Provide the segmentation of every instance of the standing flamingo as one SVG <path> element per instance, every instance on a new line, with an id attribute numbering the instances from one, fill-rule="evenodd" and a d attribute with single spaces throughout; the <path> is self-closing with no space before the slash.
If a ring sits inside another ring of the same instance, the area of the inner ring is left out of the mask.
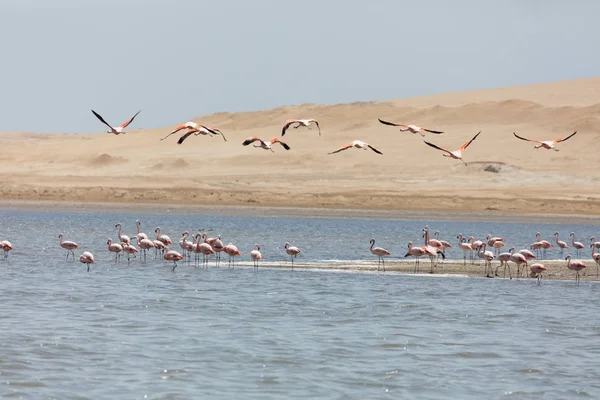
<path id="1" fill-rule="evenodd" d="M 527 260 L 534 259 L 536 259 L 536 257 L 530 250 L 524 249 L 522 249 L 518 252 L 523 255 L 524 255 Z"/>
<path id="2" fill-rule="evenodd" d="M 600 242 L 598 241 L 596 241 L 596 237 L 594 236 L 592 237 L 591 238 L 591 246 L 595 247 L 596 249 L 600 249 Z"/>
<path id="3" fill-rule="evenodd" d="M 542 233 L 538 232 L 536 234 L 536 243 L 539 243 L 543 253 L 543 257 L 545 258 L 547 257 L 546 252 L 547 249 L 553 247 L 553 244 L 545 240 L 541 240 L 541 234 Z"/>
<path id="4" fill-rule="evenodd" d="M 221 251 L 222 253 L 224 249 L 224 247 L 223 243 L 221 239 L 221 235 L 220 234 L 216 236 L 218 237 L 213 238 L 209 238 L 205 239 L 205 242 L 208 243 L 211 247 L 215 255 L 215 265 L 218 267 L 220 264 Z"/>
<path id="5" fill-rule="evenodd" d="M 474 251 L 478 252 L 479 248 L 483 243 L 483 241 L 479 240 L 474 240 L 476 239 L 472 236 L 470 236 L 469 239 L 469 241 L 473 250 Z M 474 263 L 475 258 L 473 256 L 472 263 Z"/>
<path id="6" fill-rule="evenodd" d="M 292 272 L 293 270 L 294 264 L 294 260 L 299 253 L 301 253 L 301 251 L 298 247 L 294 246 L 291 246 L 289 242 L 286 242 L 284 247 L 286 251 L 287 254 L 290 255 L 291 259 L 292 267 Z"/>
<path id="7" fill-rule="evenodd" d="M 508 268 L 509 274 L 510 279 L 512 279 L 512 275 L 509 262 L 514 250 L 514 248 L 510 248 L 508 252 L 501 253 L 497 255 L 498 260 L 500 261 L 500 265 L 495 269 L 495 276 L 498 276 L 498 269 L 502 267 L 504 267 L 504 278 L 506 273 L 506 269 Z"/>
<path id="8" fill-rule="evenodd" d="M 94 263 L 94 257 L 92 253 L 87 251 L 80 256 L 80 262 L 87 265 L 87 272 L 89 272 L 90 267 L 91 266 L 89 265 Z"/>
<path id="9" fill-rule="evenodd" d="M 467 252 L 468 253 L 469 253 L 470 260 L 472 259 L 473 247 L 472 249 L 471 244 L 466 242 L 466 238 L 463 237 L 462 233 L 459 233 L 457 237 L 458 241 L 458 245 L 459 249 L 463 251 L 464 265 L 466 265 Z"/>
<path id="10" fill-rule="evenodd" d="M 543 272 L 547 270 L 547 268 L 543 265 L 539 263 L 535 263 L 530 266 L 530 277 L 533 278 L 537 278 L 537 284 L 540 286 L 543 273 Z"/>
<path id="11" fill-rule="evenodd" d="M 161 229 L 160 227 L 156 227 L 155 232 L 157 235 L 156 240 L 160 241 L 161 242 L 166 246 L 173 244 L 173 243 L 169 236 L 162 234 L 161 236 Z"/>
<path id="12" fill-rule="evenodd" d="M 510 261 L 514 262 L 516 264 L 517 268 L 517 277 L 520 277 L 521 270 L 520 269 L 522 264 L 528 265 L 528 262 L 526 256 L 520 253 L 514 253 L 514 248 L 511 248 L 511 252 Z M 523 274 L 525 275 L 526 274 L 525 270 L 523 270 Z"/>
<path id="13" fill-rule="evenodd" d="M 147 254 L 147 250 L 154 248 L 155 246 L 153 242 L 147 238 L 143 238 L 141 239 L 137 236 L 133 238 L 137 241 L 140 248 L 143 252 L 143 258 L 145 262 L 146 260 Z"/>
<path id="14" fill-rule="evenodd" d="M 134 258 L 136 253 L 139 253 L 139 250 L 134 246 L 130 243 L 122 242 L 121 244 L 123 247 L 123 252 L 127 254 L 127 259 L 129 264 L 130 261 L 130 257 L 133 253 Z"/>
<path id="15" fill-rule="evenodd" d="M 174 271 L 177 266 L 177 261 L 181 261 L 185 257 L 176 251 L 172 250 L 171 250 L 167 247 L 165 247 L 165 251 L 166 251 L 163 257 L 165 261 L 173 261 L 174 263 L 174 267 L 173 265 L 172 271 Z"/>
<path id="16" fill-rule="evenodd" d="M 379 247 L 374 247 L 375 243 L 375 239 L 371 239 L 370 242 L 370 250 L 372 254 L 378 256 L 378 265 L 377 269 L 379 272 L 380 264 L 384 265 L 383 266 L 383 270 L 385 273 L 385 262 L 383 257 L 388 256 L 391 254 L 389 251 L 383 248 Z"/>
<path id="17" fill-rule="evenodd" d="M 452 245 L 448 242 L 444 240 L 440 240 L 439 237 L 440 232 L 437 229 L 434 233 L 435 239 L 436 240 L 440 242 L 442 251 L 445 255 L 445 249 L 448 248 L 452 248 Z"/>
<path id="18" fill-rule="evenodd" d="M 260 245 L 255 243 L 253 249 L 250 253 L 250 255 L 253 261 L 254 268 L 257 272 L 258 270 L 258 266 L 259 262 L 262 258 L 262 255 L 260 251 Z"/>
<path id="19" fill-rule="evenodd" d="M 140 239 L 148 239 L 148 236 L 144 233 L 140 232 L 141 224 L 139 220 L 136 220 L 137 234 L 137 238 Z"/>
<path id="20" fill-rule="evenodd" d="M 428 225 L 427 224 L 423 230 L 423 236 L 425 244 L 426 245 L 422 248 L 426 251 L 430 258 L 431 265 L 431 269 L 430 273 L 434 274 L 434 270 L 436 265 L 435 261 L 440 254 L 444 260 L 445 259 L 445 255 L 442 251 L 440 242 L 436 240 L 430 240 Z M 433 244 L 439 245 L 439 247 L 431 245 Z"/>
<path id="21" fill-rule="evenodd" d="M 79 248 L 78 244 L 72 241 L 63 241 L 63 235 L 61 232 L 58 237 L 60 240 L 60 246 L 64 249 L 68 250 L 67 251 L 66 261 L 68 261 L 69 253 L 71 253 L 73 258 L 73 263 L 74 261 L 75 255 L 73 251 L 73 250 Z"/>
<path id="22" fill-rule="evenodd" d="M 160 252 L 161 256 L 167 247 L 163 242 L 157 239 L 153 240 L 152 240 L 155 250 L 155 260 L 158 253 L 159 254 Z"/>
<path id="23" fill-rule="evenodd" d="M 488 250 L 485 250 L 486 246 L 486 243 L 482 243 L 479 248 L 477 254 L 477 256 L 481 259 L 485 261 L 485 268 L 484 272 L 488 278 L 494 277 L 491 275 L 492 269 L 491 262 L 495 257 L 494 253 Z"/>
<path id="24" fill-rule="evenodd" d="M 560 233 L 556 232 L 554 234 L 557 245 L 560 249 L 560 253 L 562 257 L 564 250 L 564 249 L 569 248 L 568 244 L 566 242 L 559 240 L 559 234 Z"/>
<path id="25" fill-rule="evenodd" d="M 0 247 L 4 252 L 4 259 L 7 260 L 9 252 L 13 250 L 13 246 L 12 245 L 8 240 L 3 240 L 5 241 L 0 242 Z"/>
<path id="26" fill-rule="evenodd" d="M 580 251 L 582 248 L 583 250 L 585 246 L 580 242 L 576 242 L 575 239 L 575 233 L 573 232 L 572 231 L 570 235 L 572 239 L 572 243 L 573 247 L 575 247 L 577 256 L 580 256 Z"/>
<path id="27" fill-rule="evenodd" d="M 117 236 L 121 242 L 128 243 L 132 242 L 131 241 L 130 237 L 128 235 L 122 234 L 122 228 L 121 223 L 117 223 L 115 226 L 115 228 L 119 228 Z"/>
<path id="28" fill-rule="evenodd" d="M 415 262 L 414 273 L 418 273 L 418 268 L 420 261 L 420 257 L 421 257 L 427 254 L 426 250 L 422 247 L 414 247 L 412 241 L 408 241 L 408 252 L 406 253 L 404 257 L 408 257 L 411 256 L 415 257 Z"/>
<path id="29" fill-rule="evenodd" d="M 234 268 L 234 257 L 241 255 L 241 254 L 238 249 L 234 244 L 230 243 L 228 245 L 224 246 L 223 250 L 228 256 L 229 254 L 229 268 Z"/>
<path id="30" fill-rule="evenodd" d="M 595 246 L 591 245 L 592 253 L 592 258 L 595 262 L 597 266 L 597 277 L 599 276 L 600 258 L 600 253 L 595 253 Z"/>
<path id="31" fill-rule="evenodd" d="M 108 237 L 107 244 L 109 252 L 111 252 L 115 253 L 115 263 L 117 263 L 118 259 L 119 259 L 121 254 L 120 254 L 123 250 L 123 248 L 121 244 L 117 243 L 113 243 L 112 239 Z"/>
<path id="32" fill-rule="evenodd" d="M 580 270 L 581 270 L 587 267 L 582 261 L 576 261 L 578 260 L 573 261 L 571 260 L 572 256 L 571 254 L 568 254 L 566 258 L 564 259 L 568 261 L 567 267 L 572 270 L 576 271 L 576 281 L 578 286 L 579 286 L 580 276 Z"/>
<path id="33" fill-rule="evenodd" d="M 186 252 L 188 248 L 188 242 L 191 246 L 192 242 L 187 240 L 189 236 L 189 232 L 185 231 L 179 241 L 180 248 L 182 249 L 182 256 L 183 254 L 185 258 L 186 256 Z M 187 253 L 188 261 L 191 254 Z"/>

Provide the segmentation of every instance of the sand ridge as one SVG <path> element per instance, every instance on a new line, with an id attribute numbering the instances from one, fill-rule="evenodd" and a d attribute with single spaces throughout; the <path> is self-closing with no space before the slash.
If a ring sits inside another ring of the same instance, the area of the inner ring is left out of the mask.
<path id="1" fill-rule="evenodd" d="M 172 126 L 145 130 L 135 128 L 135 120 L 124 135 L 107 134 L 100 125 L 97 133 L 79 134 L 0 133 L 0 166 L 4 172 L 0 190 L 0 199 L 165 204 L 313 207 L 340 208 L 507 213 L 543 213 L 600 215 L 600 171 L 597 167 L 597 143 L 600 136 L 600 77 L 521 87 L 445 94 L 410 99 L 330 105 L 282 106 L 271 110 L 235 113 L 224 112 L 191 119 L 221 129 L 229 141 L 225 142 L 219 137 L 192 136 L 181 145 L 176 144 L 179 134 L 160 141 L 174 126 L 186 121 L 174 121 Z M 425 140 L 453 151 L 480 130 L 481 134 L 464 153 L 466 167 L 459 161 L 443 157 L 441 152 L 425 145 L 421 136 L 380 124 L 378 118 L 395 122 L 410 123 L 444 131 L 440 136 L 426 133 Z M 291 118 L 316 118 L 320 123 L 322 136 L 313 128 L 288 129 L 284 138 L 291 150 L 275 146 L 274 153 L 240 144 L 246 137 L 255 135 L 267 140 L 280 136 L 283 122 Z M 557 145 L 558 152 L 533 148 L 534 144 L 515 139 L 513 131 L 528 138 L 550 140 L 576 131 L 578 135 Z M 364 140 L 383 152 L 383 156 L 353 148 L 333 155 L 326 154 L 355 139 Z"/>

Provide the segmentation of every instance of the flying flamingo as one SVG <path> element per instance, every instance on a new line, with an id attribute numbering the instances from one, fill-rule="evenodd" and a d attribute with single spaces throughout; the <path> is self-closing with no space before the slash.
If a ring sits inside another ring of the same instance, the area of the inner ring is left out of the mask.
<path id="1" fill-rule="evenodd" d="M 570 138 L 575 135 L 577 132 L 576 130 L 575 132 L 566 137 L 562 138 L 559 138 L 552 141 L 545 141 L 533 140 L 522 137 L 513 132 L 514 136 L 522 140 L 538 143 L 540 144 L 536 146 L 534 146 L 534 149 L 543 148 L 548 149 L 552 149 L 556 151 L 560 151 L 554 147 L 558 142 L 562 142 Z"/>
<path id="2" fill-rule="evenodd" d="M 376 153 L 382 155 L 383 153 L 370 145 L 367 143 L 360 140 L 355 140 L 352 142 L 347 144 L 332 152 L 328 153 L 329 154 L 334 154 L 353 147 L 366 150 L 370 149 Z"/>
<path id="3" fill-rule="evenodd" d="M 599 274 L 600 262 L 600 253 L 595 253 L 595 249 L 596 249 L 593 245 L 589 246 L 592 248 L 592 258 L 595 262 L 597 266 L 597 278 Z"/>
<path id="4" fill-rule="evenodd" d="M 564 259 L 568 261 L 567 267 L 572 270 L 576 271 L 576 280 L 578 287 L 579 285 L 580 275 L 579 271 L 587 267 L 582 261 L 576 261 L 578 260 L 573 261 L 571 260 L 572 256 L 571 254 L 568 254 L 566 258 Z"/>
<path id="5" fill-rule="evenodd" d="M 128 235 L 122 234 L 122 228 L 121 223 L 117 223 L 115 226 L 115 228 L 119 228 L 119 230 L 117 236 L 121 242 L 128 243 L 132 242 L 131 241 L 130 237 Z"/>
<path id="6" fill-rule="evenodd" d="M 399 123 L 395 123 L 389 122 L 379 119 L 378 119 L 380 123 L 387 125 L 401 127 L 399 131 L 404 132 L 408 131 L 415 134 L 418 133 L 422 136 L 424 137 L 425 135 L 422 131 L 438 134 L 444 133 L 443 131 L 439 131 L 433 130 L 428 129 L 414 125 L 410 125 Z"/>
<path id="7" fill-rule="evenodd" d="M 123 250 L 123 248 L 121 244 L 117 243 L 113 243 L 112 239 L 108 237 L 107 243 L 109 252 L 111 252 L 115 253 L 115 264 L 118 260 L 119 257 L 120 259 L 120 254 Z"/>
<path id="8" fill-rule="evenodd" d="M 580 254 L 580 250 L 583 249 L 584 249 L 585 246 L 580 242 L 576 242 L 575 239 L 575 233 L 573 232 L 572 231 L 570 235 L 572 239 L 572 244 L 574 248 L 575 246 L 577 256 L 581 255 Z"/>
<path id="9" fill-rule="evenodd" d="M 559 240 L 559 233 L 557 232 L 555 232 L 554 237 L 555 235 L 555 240 L 558 246 L 561 250 L 560 251 L 561 257 L 565 249 L 570 247 L 568 245 L 566 242 Z"/>
<path id="10" fill-rule="evenodd" d="M 408 251 L 405 255 L 404 257 L 408 257 L 411 256 L 415 257 L 415 264 L 414 273 L 417 273 L 419 264 L 420 262 L 420 257 L 421 257 L 427 254 L 426 250 L 422 247 L 414 247 L 412 241 L 408 241 Z"/>
<path id="11" fill-rule="evenodd" d="M 242 142 L 242 145 L 246 146 L 258 140 L 259 144 L 252 146 L 256 148 L 260 148 L 274 152 L 272 148 L 272 144 L 278 143 L 286 150 L 290 150 L 290 147 L 284 142 L 277 138 L 272 138 L 268 143 L 259 138 L 255 136 L 251 136 Z"/>
<path id="12" fill-rule="evenodd" d="M 260 245 L 255 243 L 253 249 L 250 253 L 250 255 L 253 261 L 255 270 L 258 271 L 258 264 L 261 259 L 262 259 L 262 255 L 260 251 Z"/>
<path id="13" fill-rule="evenodd" d="M 169 236 L 163 234 L 162 236 L 161 233 L 161 229 L 162 228 L 158 227 L 155 229 L 155 233 L 157 233 L 156 241 L 157 240 L 161 242 L 166 246 L 173 244 L 173 243 Z"/>
<path id="14" fill-rule="evenodd" d="M 228 245 L 224 246 L 223 250 L 228 256 L 229 254 L 229 266 L 230 268 L 234 268 L 234 257 L 241 255 L 241 254 L 238 249 L 234 244 L 230 243 Z"/>
<path id="15" fill-rule="evenodd" d="M 292 272 L 293 270 L 294 260 L 299 253 L 301 253 L 301 251 L 298 247 L 294 246 L 293 246 L 288 242 L 286 242 L 284 248 L 285 249 L 287 254 L 290 255 L 292 264 Z"/>
<path id="16" fill-rule="evenodd" d="M 491 262 L 495 257 L 494 253 L 488 250 L 485 250 L 486 246 L 486 243 L 482 243 L 479 248 L 477 254 L 477 256 L 485 261 L 485 268 L 484 272 L 488 278 L 494 277 L 490 275 L 492 270 L 491 263 Z"/>
<path id="17" fill-rule="evenodd" d="M 474 141 L 481 132 L 480 130 L 471 140 L 464 143 L 458 150 L 452 151 L 442 148 L 436 145 L 426 141 L 423 142 L 433 148 L 440 150 L 444 152 L 443 156 L 448 157 L 459 160 L 467 167 L 467 163 L 463 159 L 462 154 L 465 149 L 470 145 L 472 141 Z"/>
<path id="18" fill-rule="evenodd" d="M 468 253 L 471 259 L 472 255 L 473 250 L 474 251 L 470 244 L 466 242 L 466 238 L 463 237 L 462 233 L 458 233 L 460 234 L 457 237 L 458 241 L 458 245 L 459 249 L 463 251 L 464 265 L 466 265 L 467 252 Z"/>
<path id="19" fill-rule="evenodd" d="M 164 138 L 160 139 L 161 141 L 178 132 L 181 130 L 186 129 L 186 131 L 181 136 L 177 144 L 181 144 L 186 138 L 192 134 L 196 135 L 196 136 L 201 134 L 204 135 L 221 135 L 226 142 L 226 139 L 220 130 L 215 128 L 210 127 L 190 121 L 178 126 Z"/>
<path id="20" fill-rule="evenodd" d="M 134 119 L 139 113 L 141 110 L 136 113 L 133 117 L 126 122 L 121 125 L 122 126 L 114 127 L 109 124 L 97 113 L 93 110 L 91 110 L 96 117 L 103 123 L 109 127 L 111 129 L 106 133 L 112 133 L 116 135 L 120 134 L 124 134 L 126 133 L 124 130 Z"/>
<path id="21" fill-rule="evenodd" d="M 94 257 L 92 253 L 87 251 L 86 251 L 79 257 L 80 262 L 87 265 L 87 272 L 89 272 L 90 264 L 93 264 L 94 262 Z"/>
<path id="22" fill-rule="evenodd" d="M 68 261 L 69 252 L 70 253 L 71 253 L 73 257 L 73 263 L 75 255 L 73 251 L 73 250 L 79 248 L 78 244 L 72 241 L 63 241 L 63 236 L 62 232 L 58 237 L 60 240 L 60 245 L 62 248 L 67 250 L 67 254 L 66 261 Z"/>
<path id="23" fill-rule="evenodd" d="M 174 271 L 177 266 L 177 261 L 180 261 L 184 259 L 183 255 L 182 255 L 176 251 L 168 249 L 168 247 L 164 247 L 166 251 L 163 257 L 164 260 L 169 261 L 173 261 L 174 263 L 174 267 L 173 265 L 172 271 Z"/>
<path id="24" fill-rule="evenodd" d="M 9 252 L 13 250 L 13 246 L 12 245 L 8 240 L 3 240 L 5 241 L 0 242 L 0 247 L 4 252 L 4 259 L 6 260 L 8 257 Z"/>
<path id="25" fill-rule="evenodd" d="M 383 248 L 379 247 L 374 247 L 375 243 L 375 239 L 371 239 L 370 242 L 370 250 L 372 254 L 378 256 L 378 265 L 377 270 L 379 270 L 381 263 L 383 266 L 383 270 L 385 273 L 385 262 L 383 257 L 388 256 L 391 254 L 389 251 Z"/>
<path id="26" fill-rule="evenodd" d="M 537 278 L 537 284 L 540 286 L 543 273 L 543 272 L 547 270 L 547 268 L 543 265 L 539 263 L 535 263 L 530 266 L 530 277 L 533 278 Z"/>
<path id="27" fill-rule="evenodd" d="M 136 220 L 137 234 L 137 238 L 140 239 L 148 239 L 148 236 L 144 233 L 140 232 L 141 224 L 139 220 Z"/>
<path id="28" fill-rule="evenodd" d="M 309 129 L 311 129 L 309 125 L 313 123 L 316 125 L 318 129 L 319 135 L 321 135 L 320 127 L 318 121 L 314 119 L 302 119 L 298 120 L 291 119 L 287 120 L 286 120 L 282 129 L 282 133 L 281 136 L 284 136 L 288 128 L 293 125 L 293 128 L 296 129 L 300 127 L 300 126 L 304 126 L 308 128 Z"/>

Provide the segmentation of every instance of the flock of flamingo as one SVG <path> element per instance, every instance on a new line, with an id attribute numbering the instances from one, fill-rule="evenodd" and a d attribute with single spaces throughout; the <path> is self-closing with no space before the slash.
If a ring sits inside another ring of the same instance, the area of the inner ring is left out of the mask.
<path id="1" fill-rule="evenodd" d="M 177 143 L 181 144 L 188 138 L 193 135 L 213 136 L 217 135 L 222 137 L 224 141 L 228 141 L 220 129 L 191 121 L 180 125 L 160 140 L 164 140 L 178 132 L 183 131 Z M 243 140 L 242 145 L 247 146 L 254 143 L 253 147 L 273 151 L 273 145 L 279 144 L 286 150 L 291 150 L 290 146 L 279 138 L 275 137 L 268 141 L 262 139 L 256 136 L 251 136 Z M 433 143 L 424 140 L 424 144 L 443 152 L 443 156 L 462 161 L 466 167 L 467 163 L 463 159 L 463 153 L 470 144 L 480 135 L 480 131 L 456 150 L 452 151 L 439 146 Z M 401 132 L 419 133 L 423 138 L 426 132 L 434 134 L 443 134 L 443 131 L 429 129 L 414 125 L 390 122 L 378 119 L 381 124 L 398 127 Z M 282 138 L 290 127 L 294 128 L 305 127 L 311 130 L 311 123 L 317 127 L 320 136 L 321 130 L 319 123 L 316 119 L 289 119 L 284 122 L 281 133 Z M 565 137 L 543 141 L 530 139 L 520 136 L 513 132 L 515 137 L 522 140 L 537 143 L 534 149 L 541 148 L 558 151 L 556 144 L 567 140 L 577 133 L 576 131 Z M 328 154 L 334 154 L 348 149 L 355 148 L 366 150 L 370 149 L 377 154 L 383 155 L 383 153 L 368 143 L 358 139 L 344 145 Z M 126 133 L 125 128 L 131 124 L 140 111 L 120 126 L 115 127 L 106 122 L 98 113 L 93 110 L 92 112 L 99 120 L 111 129 L 107 132 L 117 135 Z"/>
<path id="2" fill-rule="evenodd" d="M 107 239 L 107 251 L 115 255 L 114 262 L 120 262 L 121 255 L 127 255 L 128 262 L 139 253 L 142 260 L 146 261 L 147 251 L 154 249 L 156 258 L 160 255 L 164 260 L 173 262 L 173 271 L 177 266 L 177 262 L 186 259 L 190 263 L 193 254 L 195 266 L 199 266 L 202 255 L 202 269 L 207 269 L 210 256 L 215 256 L 215 266 L 220 266 L 221 252 L 229 256 L 229 268 L 235 268 L 235 257 L 242 255 L 233 242 L 226 245 L 221 241 L 221 235 L 211 238 L 200 229 L 196 235 L 190 235 L 189 231 L 183 232 L 179 240 L 180 252 L 169 247 L 174 243 L 169 236 L 162 233 L 160 227 L 155 228 L 156 239 L 150 239 L 147 234 L 141 232 L 141 222 L 136 220 L 137 234 L 131 237 L 123 233 L 121 223 L 116 224 L 117 240 Z M 485 240 L 476 240 L 472 235 L 468 238 L 458 233 L 458 247 L 463 253 L 463 264 L 466 265 L 468 256 L 471 263 L 475 263 L 475 257 L 484 261 L 484 276 L 489 277 L 499 276 L 498 269 L 503 268 L 505 277 L 507 268 L 509 276 L 512 280 L 511 262 L 518 268 L 516 277 L 527 276 L 525 268 L 529 266 L 529 277 L 537 279 L 539 284 L 544 272 L 548 269 L 539 261 L 529 265 L 530 260 L 545 258 L 547 249 L 556 246 L 549 241 L 541 239 L 539 231 L 536 235 L 536 241 L 529 246 L 531 250 L 523 249 L 516 252 L 513 246 L 506 252 L 499 251 L 507 246 L 503 237 L 493 237 L 490 233 Z M 439 238 L 439 231 L 434 232 L 435 238 L 430 237 L 429 226 L 425 226 L 422 233 L 424 241 L 423 245 L 416 245 L 410 240 L 407 245 L 408 249 L 404 257 L 415 257 L 414 272 L 419 272 L 420 258 L 425 256 L 430 258 L 431 266 L 430 274 L 434 272 L 439 257 L 446 258 L 446 249 L 454 247 L 448 242 Z M 574 248 L 578 257 L 585 247 L 583 243 L 576 241 L 574 232 L 570 233 L 571 245 L 559 239 L 559 232 L 554 232 L 554 240 L 562 255 L 565 249 Z M 378 259 L 377 270 L 382 268 L 385 273 L 385 257 L 391 256 L 390 252 L 384 248 L 375 246 L 375 239 L 371 239 L 369 251 Z M 80 248 L 76 242 L 64 240 L 62 232 L 58 237 L 60 247 L 66 250 L 66 262 L 71 257 L 75 261 L 75 249 Z M 581 270 L 587 267 L 583 261 L 573 260 L 569 253 L 565 259 L 567 263 L 567 268 L 576 272 L 575 280 L 579 284 Z M 302 251 L 287 241 L 282 249 L 290 256 L 292 271 L 294 267 L 294 260 Z M 596 273 L 598 277 L 600 265 L 600 253 L 595 253 L 600 247 L 600 242 L 591 237 L 592 260 L 597 264 Z M 262 258 L 259 244 L 255 244 L 249 254 L 256 271 Z M 93 254 L 85 250 L 79 257 L 80 262 L 87 265 L 87 271 L 95 261 Z M 0 242 L 5 261 L 13 247 L 7 240 Z M 496 259 L 500 262 L 494 270 L 491 262 Z"/>

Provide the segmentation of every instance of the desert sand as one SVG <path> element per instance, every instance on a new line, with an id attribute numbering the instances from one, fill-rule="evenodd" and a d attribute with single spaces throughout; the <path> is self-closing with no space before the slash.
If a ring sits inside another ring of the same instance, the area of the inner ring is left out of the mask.
<path id="1" fill-rule="evenodd" d="M 189 207 L 236 206 L 346 209 L 415 212 L 437 217 L 457 213 L 485 215 L 542 214 L 599 217 L 600 213 L 600 169 L 598 165 L 598 140 L 600 136 L 600 78 L 578 80 L 509 88 L 444 94 L 417 98 L 332 105 L 307 104 L 281 107 L 264 111 L 233 113 L 223 112 L 189 119 L 203 124 L 220 128 L 227 138 L 199 136 L 189 138 L 181 145 L 176 144 L 179 134 L 160 141 L 175 126 L 186 121 L 173 121 L 173 125 L 152 129 L 137 129 L 144 116 L 142 111 L 125 135 L 110 135 L 90 112 L 90 122 L 98 125 L 98 132 L 85 134 L 44 134 L 17 132 L 2 132 L 0 200 L 12 205 L 40 201 L 64 203 L 116 204 Z M 421 136 L 380 124 L 377 119 L 408 123 L 445 131 L 440 135 L 426 134 L 425 139 L 454 151 L 477 132 L 483 131 L 465 152 L 466 166 L 425 145 Z M 292 150 L 274 146 L 275 153 L 240 144 L 247 136 L 255 135 L 267 140 L 280 136 L 283 123 L 288 118 L 315 118 L 321 123 L 322 137 L 312 128 L 289 129 L 284 138 Z M 550 140 L 578 131 L 573 138 L 557 145 L 558 151 L 533 148 L 535 144 L 515 139 L 513 131 L 525 137 Z M 355 139 L 365 140 L 385 154 L 353 149 L 332 155 L 326 154 Z"/>

